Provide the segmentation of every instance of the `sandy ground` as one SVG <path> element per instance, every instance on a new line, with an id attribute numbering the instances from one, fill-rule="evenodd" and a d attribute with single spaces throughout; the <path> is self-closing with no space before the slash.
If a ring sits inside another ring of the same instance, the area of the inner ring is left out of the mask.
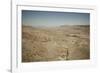
<path id="1" fill-rule="evenodd" d="M 82 26 L 65 26 L 44 28 L 38 28 L 27 26 L 22 26 L 22 62 L 30 62 L 47 61 L 52 61 L 69 60 L 80 60 L 89 59 L 90 57 L 90 46 L 89 27 L 91 26 L 84 26 L 80 25 Z"/>

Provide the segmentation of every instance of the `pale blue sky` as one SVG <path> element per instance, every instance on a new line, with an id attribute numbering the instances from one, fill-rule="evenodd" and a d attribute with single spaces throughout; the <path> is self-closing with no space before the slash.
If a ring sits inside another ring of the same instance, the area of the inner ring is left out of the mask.
<path id="1" fill-rule="evenodd" d="M 68 12 L 58 12 L 44 11 L 34 11 L 30 10 L 32 11 L 28 10 L 22 10 L 22 24 L 25 25 L 29 26 L 27 25 L 32 26 L 54 26 L 69 25 L 89 25 L 90 23 L 90 14 L 88 13 L 82 13 Z"/>

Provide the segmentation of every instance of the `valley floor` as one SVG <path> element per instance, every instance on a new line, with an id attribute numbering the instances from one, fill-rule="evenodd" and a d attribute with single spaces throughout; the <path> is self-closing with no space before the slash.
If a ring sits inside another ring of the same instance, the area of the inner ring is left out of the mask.
<path id="1" fill-rule="evenodd" d="M 64 60 L 62 61 L 67 60 L 80 60 L 89 59 L 90 57 L 90 35 L 89 37 L 90 31 L 88 30 L 90 30 L 89 26 L 82 25 L 80 26 L 66 26 L 51 28 L 37 28 L 29 26 L 22 26 L 22 62 L 30 62 L 47 61 L 57 61 Z"/>

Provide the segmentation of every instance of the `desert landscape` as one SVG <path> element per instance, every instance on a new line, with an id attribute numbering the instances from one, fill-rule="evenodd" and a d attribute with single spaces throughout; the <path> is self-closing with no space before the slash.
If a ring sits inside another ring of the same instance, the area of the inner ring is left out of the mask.
<path id="1" fill-rule="evenodd" d="M 62 25 L 58 27 L 35 27 L 22 25 L 22 62 L 32 62 L 49 61 L 60 61 L 77 60 L 83 60 L 90 59 L 90 26 L 88 25 Z"/>

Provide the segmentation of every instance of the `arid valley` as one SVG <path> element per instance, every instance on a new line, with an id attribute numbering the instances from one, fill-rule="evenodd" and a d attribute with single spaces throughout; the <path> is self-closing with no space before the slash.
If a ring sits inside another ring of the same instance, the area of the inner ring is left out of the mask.
<path id="1" fill-rule="evenodd" d="M 48 61 L 59 61 L 63 60 L 61 61 L 74 60 L 82 60 L 89 59 L 90 57 L 90 33 L 89 29 L 90 31 L 90 26 L 88 25 L 70 25 L 72 26 L 66 25 L 62 25 L 64 26 L 54 27 L 46 27 L 46 28 L 44 27 L 40 28 L 40 27 L 38 28 L 30 26 L 22 26 L 22 62 L 31 62 Z"/>

